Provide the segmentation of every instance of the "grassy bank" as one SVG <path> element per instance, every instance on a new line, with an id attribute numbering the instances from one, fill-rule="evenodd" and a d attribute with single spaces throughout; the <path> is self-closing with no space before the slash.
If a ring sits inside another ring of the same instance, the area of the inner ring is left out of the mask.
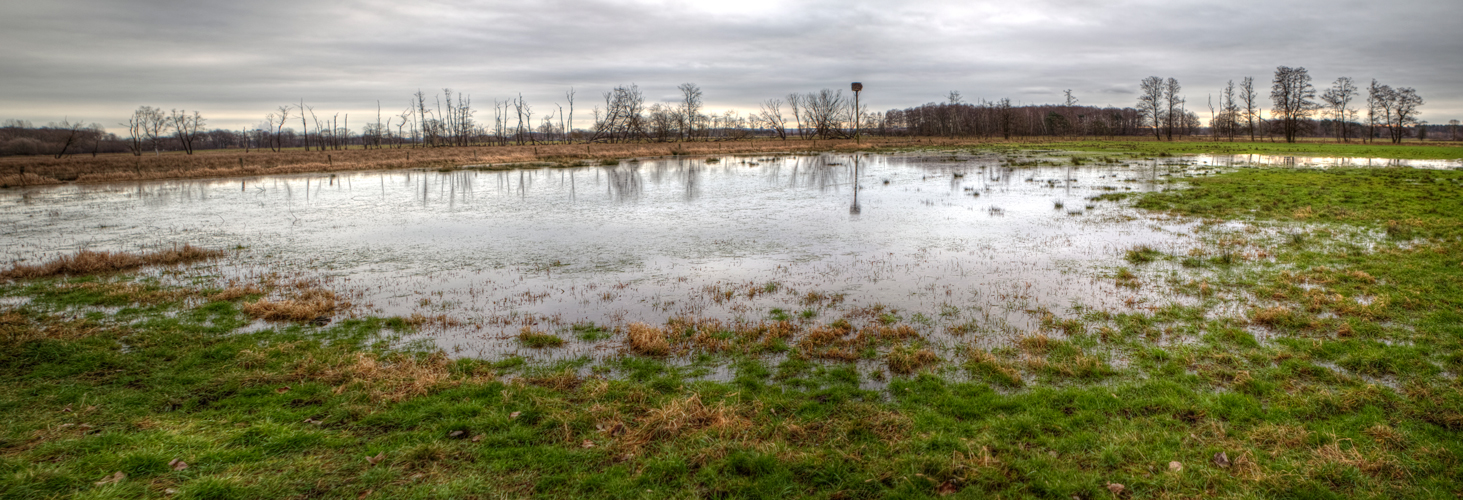
<path id="1" fill-rule="evenodd" d="M 1138 141 L 1122 140 L 1118 141 L 1076 141 L 1051 143 L 1047 147 L 1076 151 L 1123 153 L 1146 156 L 1200 154 L 1267 155 L 1294 155 L 1298 156 L 1457 160 L 1463 158 L 1463 143 L 1426 143 L 1408 142 L 1403 144 L 1371 143 L 1300 142 L 1296 143 L 1273 142 L 1225 141 Z"/>
<path id="2" fill-rule="evenodd" d="M 1463 287 L 1463 230 L 1459 223 L 1460 171 L 1373 170 L 1247 170 L 1175 181 L 1174 189 L 1137 198 L 1138 207 L 1199 220 L 1203 248 L 1180 256 L 1136 248 L 1112 278 L 1133 287 L 1172 287 L 1191 300 L 1124 311 L 1091 310 L 1068 319 L 1032 309 L 1042 326 L 1003 346 L 981 346 L 979 328 L 951 332 L 969 343 L 952 352 L 930 351 L 919 322 L 882 311 L 835 319 L 781 320 L 756 330 L 682 321 L 624 328 L 583 326 L 561 332 L 524 332 L 524 348 L 548 349 L 610 334 L 624 346 L 610 362 L 530 363 L 521 358 L 455 359 L 410 341 L 414 319 L 354 318 L 319 326 L 335 304 L 301 314 L 269 316 L 281 300 L 268 283 L 223 289 L 166 287 L 132 274 L 48 277 L 0 285 L 9 301 L 0 314 L 0 498 L 494 498 L 499 497 L 714 498 L 1436 498 L 1463 495 Z M 297 301 L 315 300 L 321 292 L 294 291 Z M 257 317 L 279 321 L 246 329 Z"/>

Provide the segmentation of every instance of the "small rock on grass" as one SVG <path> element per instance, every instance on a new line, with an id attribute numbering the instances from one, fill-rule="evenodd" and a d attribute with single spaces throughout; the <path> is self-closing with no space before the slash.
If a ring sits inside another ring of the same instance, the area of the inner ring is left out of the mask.
<path id="1" fill-rule="evenodd" d="M 1171 461 L 1168 465 L 1170 471 L 1175 473 L 1183 471 L 1183 464 L 1177 461 Z"/>
<path id="2" fill-rule="evenodd" d="M 118 471 L 111 475 L 106 476 L 99 481 L 95 482 L 95 485 L 100 486 L 119 483 L 126 478 L 126 474 L 120 471 Z"/>
<path id="3" fill-rule="evenodd" d="M 1105 486 L 1111 493 L 1115 495 L 1120 495 L 1125 489 L 1125 485 L 1118 483 L 1110 483 Z"/>
<path id="4" fill-rule="evenodd" d="M 188 467 L 187 463 L 177 459 L 174 459 L 169 462 L 169 466 L 175 471 L 182 471 Z"/>

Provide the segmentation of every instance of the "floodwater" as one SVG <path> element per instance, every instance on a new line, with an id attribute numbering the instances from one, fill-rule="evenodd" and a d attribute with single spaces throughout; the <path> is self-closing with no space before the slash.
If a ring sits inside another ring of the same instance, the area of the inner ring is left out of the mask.
<path id="1" fill-rule="evenodd" d="M 1154 218 L 1118 203 L 1087 201 L 1094 194 L 1161 189 L 1163 180 L 1199 165 L 1233 165 L 1256 162 L 1244 157 L 1191 157 L 1117 164 L 1010 167 L 1002 156 L 910 156 L 828 154 L 795 156 L 644 159 L 607 166 L 507 170 L 399 171 L 41 187 L 0 191 L 0 262 L 32 261 L 82 249 L 132 251 L 182 243 L 238 250 L 236 257 L 192 268 L 187 279 L 255 277 L 270 273 L 318 281 L 353 298 L 357 313 L 447 318 L 430 335 L 431 340 L 460 355 L 490 356 L 523 350 L 512 338 L 524 325 L 553 333 L 580 321 L 615 326 L 681 317 L 750 322 L 807 314 L 806 321 L 831 322 L 849 311 L 880 306 L 938 340 L 946 326 L 973 322 L 996 338 L 1031 329 L 1038 308 L 1069 316 L 1079 307 L 1115 310 L 1182 300 L 1152 287 L 1120 288 L 1111 277 L 1125 250 L 1144 243 L 1175 254 L 1195 245 L 1192 223 Z M 604 343 L 574 343 L 554 356 L 580 355 L 613 347 Z M 810 292 L 834 299 L 806 301 Z"/>

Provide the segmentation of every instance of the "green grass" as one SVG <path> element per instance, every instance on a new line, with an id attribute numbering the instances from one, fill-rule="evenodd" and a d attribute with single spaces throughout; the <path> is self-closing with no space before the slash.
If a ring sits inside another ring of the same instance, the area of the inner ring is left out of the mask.
<path id="1" fill-rule="evenodd" d="M 350 319 L 324 327 L 282 325 L 251 332 L 237 302 L 207 300 L 214 291 L 173 288 L 127 276 L 0 284 L 0 294 L 28 300 L 0 312 L 0 498 L 584 498 L 1114 498 L 1107 485 L 1123 484 L 1122 498 L 1451 498 L 1463 493 L 1463 354 L 1463 238 L 1457 171 L 1243 170 L 1183 182 L 1181 189 L 1140 195 L 1136 205 L 1202 220 L 1245 220 L 1247 228 L 1200 224 L 1208 254 L 1188 256 L 1167 276 L 1152 265 L 1118 269 L 1114 278 L 1144 289 L 1166 283 L 1192 300 L 1119 312 L 1087 309 L 1077 318 L 1062 318 L 1038 307 L 1039 328 L 1002 343 L 964 316 L 979 306 L 945 303 L 937 315 L 908 314 L 922 330 L 934 329 L 937 316 L 965 344 L 944 352 L 918 338 L 889 340 L 853 354 L 858 363 L 826 359 L 794 337 L 777 350 L 694 351 L 680 360 L 622 354 L 604 360 L 451 359 L 411 336 L 409 323 L 398 318 Z M 838 318 L 829 327 L 897 333 L 906 319 L 880 308 L 860 325 Z M 567 332 L 584 341 L 617 340 L 624 332 L 584 323 Z M 724 366 L 721 380 L 701 375 Z M 1406 239 L 1390 221 L 1406 221 Z M 1238 306 L 1244 317 L 1217 313 Z M 121 471 L 122 481 L 97 485 Z"/>
<path id="2" fill-rule="evenodd" d="M 566 343 L 561 337 L 546 333 L 533 331 L 525 327 L 517 337 L 519 343 L 527 347 L 541 349 L 559 347 Z"/>
<path id="3" fill-rule="evenodd" d="M 1190 189 L 1145 194 L 1137 203 L 1137 207 L 1211 218 L 1252 218 L 1282 220 L 1336 222 L 1389 229 L 1393 234 L 1416 234 L 1422 236 L 1445 236 L 1457 234 L 1463 223 L 1463 172 L 1398 168 L 1316 170 L 1304 169 L 1245 169 L 1217 176 L 1185 179 Z"/>
<path id="4" fill-rule="evenodd" d="M 1363 143 L 1305 142 L 1295 143 L 1273 142 L 1249 142 L 1237 138 L 1236 142 L 1221 141 L 1083 141 L 1061 142 L 1042 145 L 1049 148 L 1070 151 L 1120 153 L 1145 156 L 1188 154 L 1249 154 L 1414 159 L 1463 159 L 1463 146 L 1457 143 L 1421 144 L 1413 142 L 1396 145 L 1388 143 Z"/>

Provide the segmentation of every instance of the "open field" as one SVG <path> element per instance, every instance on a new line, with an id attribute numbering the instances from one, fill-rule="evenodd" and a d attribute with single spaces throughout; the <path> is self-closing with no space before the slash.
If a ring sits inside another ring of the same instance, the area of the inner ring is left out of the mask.
<path id="1" fill-rule="evenodd" d="M 570 166 L 639 157 L 662 156 L 815 151 L 894 151 L 957 147 L 994 148 L 1000 149 L 1045 147 L 1076 151 L 1110 152 L 1137 155 L 1212 153 L 1217 154 L 1264 154 L 1415 159 L 1463 159 L 1463 143 L 1339 144 L 1318 141 L 1301 143 L 1198 141 L 1163 142 L 1145 138 L 1127 138 L 1115 141 L 1091 140 L 1074 141 L 1058 138 L 1028 138 L 1010 141 L 964 138 L 867 138 L 859 140 L 764 140 L 711 142 L 600 144 L 562 144 L 523 146 L 306 151 L 298 150 L 241 152 L 237 150 L 210 150 L 187 156 L 177 151 L 159 155 L 108 154 L 96 157 L 77 155 L 59 159 L 46 156 L 0 157 L 0 187 L 42 185 L 68 182 L 89 183 L 162 179 L 187 179 L 361 170 L 424 169 L 456 168 L 465 165 L 494 165 L 504 169 L 527 163 Z"/>
<path id="2" fill-rule="evenodd" d="M 550 351 L 607 338 L 620 347 L 607 361 L 450 358 L 412 336 L 433 321 L 422 317 L 363 317 L 319 326 L 318 318 L 347 307 L 322 290 L 272 279 L 227 284 L 163 285 L 151 274 L 107 274 L 29 279 L 0 286 L 0 415 L 0 498 L 146 498 L 495 498 L 500 497 L 715 498 L 1452 498 L 1463 494 L 1463 244 L 1463 172 L 1407 169 L 1241 169 L 1216 172 L 1206 168 L 1149 194 L 1117 192 L 1092 202 L 1130 204 L 1152 216 L 1194 221 L 1203 244 L 1182 254 L 1135 246 L 1108 276 L 1121 287 L 1169 289 L 1186 299 L 1123 311 L 1089 309 L 1064 317 L 1038 307 L 1028 311 L 1039 326 L 993 346 L 979 329 L 952 331 L 963 343 L 953 352 L 932 349 L 918 319 L 871 308 L 837 318 L 800 315 L 798 302 L 755 324 L 688 320 L 525 330 L 515 338 L 528 349 Z"/>

